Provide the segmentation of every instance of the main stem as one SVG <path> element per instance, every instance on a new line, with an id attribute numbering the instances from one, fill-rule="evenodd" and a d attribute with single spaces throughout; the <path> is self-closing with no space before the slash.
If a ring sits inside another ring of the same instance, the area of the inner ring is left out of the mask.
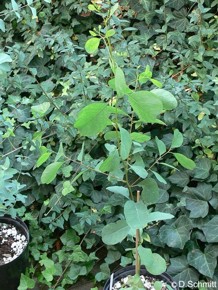
<path id="1" fill-rule="evenodd" d="M 140 243 L 140 233 L 139 229 L 136 229 L 136 234 L 135 245 L 136 251 L 135 256 L 136 254 L 135 260 L 136 258 L 135 269 L 135 273 L 138 275 L 140 275 L 140 258 L 138 252 L 138 247 Z M 140 198 L 140 191 L 137 191 L 137 202 L 139 202 Z"/>

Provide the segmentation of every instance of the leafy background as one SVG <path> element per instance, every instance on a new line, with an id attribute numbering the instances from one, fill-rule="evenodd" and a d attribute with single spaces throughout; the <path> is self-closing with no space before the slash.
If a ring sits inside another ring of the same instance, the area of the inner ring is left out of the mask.
<path id="1" fill-rule="evenodd" d="M 171 143 L 173 129 L 178 128 L 183 134 L 184 142 L 179 151 L 196 162 L 197 166 L 193 171 L 181 168 L 177 171 L 159 164 L 155 169 L 167 180 L 167 184 L 159 183 L 161 197 L 154 209 L 175 214 L 176 220 L 154 225 L 148 229 L 152 248 L 162 254 L 169 263 L 168 271 L 176 280 L 209 281 L 218 281 L 217 255 L 218 251 L 218 206 L 217 157 L 218 145 L 217 114 L 218 110 L 217 87 L 217 0 L 130 1 L 91 1 L 103 7 L 103 12 L 97 14 L 88 10 L 89 1 L 57 0 L 33 0 L 0 1 L 0 138 L 1 210 L 22 216 L 29 224 L 32 237 L 30 248 L 32 263 L 28 274 L 23 276 L 19 290 L 34 288 L 34 278 L 48 289 L 65 289 L 81 277 L 89 274 L 98 260 L 102 269 L 92 278 L 99 282 L 107 278 L 119 259 L 124 266 L 132 261 L 132 256 L 124 252 L 132 243 L 106 247 L 102 244 L 101 235 L 102 226 L 119 218 L 123 197 L 108 191 L 108 174 L 93 170 L 100 161 L 105 159 L 104 140 L 100 134 L 97 138 L 81 137 L 74 125 L 80 109 L 94 100 L 109 101 L 114 94 L 108 84 L 111 74 L 107 51 L 102 43 L 97 54 L 89 55 L 85 49 L 85 44 L 90 35 L 88 31 L 103 24 L 104 14 L 110 5 L 119 4 L 119 11 L 113 15 L 109 24 L 117 32 L 112 38 L 113 54 L 119 66 L 124 69 L 128 82 L 134 84 L 135 77 L 149 65 L 155 78 L 162 82 L 166 88 L 176 96 L 179 104 L 175 110 L 165 112 L 163 119 L 168 126 L 150 125 L 144 127 L 143 131 L 152 137 L 146 144 L 145 160 L 150 164 L 157 158 L 158 153 L 154 137 L 158 136 L 168 147 Z M 172 163 L 170 156 L 165 162 Z"/>

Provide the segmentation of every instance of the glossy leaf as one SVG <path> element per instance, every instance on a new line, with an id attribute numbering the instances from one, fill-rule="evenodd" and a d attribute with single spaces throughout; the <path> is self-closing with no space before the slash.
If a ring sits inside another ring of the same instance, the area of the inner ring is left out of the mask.
<path id="1" fill-rule="evenodd" d="M 44 184 L 48 184 L 52 182 L 56 177 L 59 170 L 63 164 L 63 162 L 54 162 L 50 164 L 44 169 L 44 170 L 41 177 L 41 182 Z"/>
<path id="2" fill-rule="evenodd" d="M 199 281 L 199 275 L 197 271 L 193 267 L 189 266 L 187 259 L 185 255 L 183 255 L 175 258 L 171 258 L 170 260 L 170 264 L 168 268 L 168 273 L 174 277 L 174 281 L 179 282 L 179 281 L 183 281 L 184 282 L 184 286 L 188 286 L 189 281 L 191 281 L 195 282 Z"/>
<path id="3" fill-rule="evenodd" d="M 214 216 L 211 220 L 204 224 L 202 228 L 203 231 L 205 236 L 208 243 L 218 243 L 218 234 L 217 236 L 218 228 L 218 216 Z"/>
<path id="4" fill-rule="evenodd" d="M 195 169 L 194 170 L 194 177 L 198 179 L 203 180 L 207 178 L 210 174 L 211 167 L 212 163 L 211 165 L 211 160 L 210 160 L 207 158 L 199 158 L 201 159 L 197 160 Z"/>
<path id="5" fill-rule="evenodd" d="M 193 170 L 196 166 L 195 162 L 189 158 L 188 159 L 185 155 L 178 153 L 173 153 L 173 154 L 179 163 L 185 168 L 191 170 Z"/>
<path id="6" fill-rule="evenodd" d="M 187 198 L 186 201 L 186 207 L 190 212 L 190 218 L 203 218 L 207 216 L 209 210 L 209 206 L 208 202 L 203 200 L 191 198 Z"/>
<path id="7" fill-rule="evenodd" d="M 175 222 L 170 225 L 165 225 L 160 228 L 160 239 L 170 247 L 179 248 L 179 249 L 183 249 L 186 243 L 190 238 L 190 231 L 192 228 L 192 224 L 190 220 L 185 216 L 180 216 Z"/>
<path id="8" fill-rule="evenodd" d="M 202 274 L 208 277 L 213 278 L 214 272 L 217 265 L 217 259 L 215 255 L 209 251 L 207 253 L 206 249 L 204 253 L 202 252 L 198 249 L 195 249 L 189 252 L 187 257 L 189 264 L 195 268 Z"/>

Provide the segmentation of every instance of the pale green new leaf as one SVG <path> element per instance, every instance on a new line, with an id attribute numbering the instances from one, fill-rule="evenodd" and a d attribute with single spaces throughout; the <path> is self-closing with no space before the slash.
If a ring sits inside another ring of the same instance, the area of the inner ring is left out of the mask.
<path id="1" fill-rule="evenodd" d="M 77 160 L 81 162 L 82 161 L 84 156 L 84 152 L 85 142 L 83 142 L 81 150 L 77 158 Z"/>
<path id="2" fill-rule="evenodd" d="M 183 136 L 181 132 L 177 129 L 175 129 L 174 132 L 173 138 L 171 146 L 171 148 L 176 148 L 180 147 L 183 143 Z"/>
<path id="3" fill-rule="evenodd" d="M 14 11 L 15 11 L 19 10 L 19 6 L 16 2 L 15 0 L 11 0 L 12 7 Z"/>
<path id="4" fill-rule="evenodd" d="M 33 115 L 33 116 L 37 117 L 41 117 L 45 115 L 50 107 L 50 103 L 48 102 L 44 102 L 38 105 L 35 105 L 31 107 L 31 111 Z"/>
<path id="5" fill-rule="evenodd" d="M 11 62 L 12 62 L 12 59 L 8 54 L 4 53 L 0 53 L 0 64 Z"/>
<path id="6" fill-rule="evenodd" d="M 121 68 L 117 67 L 115 71 L 115 89 L 117 93 L 118 97 L 121 97 L 129 93 L 133 93 L 132 92 L 127 85 L 126 82 L 124 74 Z"/>
<path id="7" fill-rule="evenodd" d="M 63 144 L 64 143 L 60 142 L 58 151 L 55 158 L 55 162 L 59 161 L 62 157 L 62 160 L 65 155 L 64 152 Z"/>
<path id="8" fill-rule="evenodd" d="M 153 123 L 157 122 L 157 116 L 162 112 L 163 108 L 162 102 L 160 100 L 156 95 L 148 91 L 139 91 L 128 95 L 128 98 L 131 105 L 134 111 L 140 120 L 146 123 Z"/>
<path id="9" fill-rule="evenodd" d="M 55 179 L 59 170 L 63 164 L 63 162 L 54 162 L 50 164 L 44 169 L 44 170 L 41 177 L 41 183 L 45 184 L 49 184 L 50 183 Z"/>
<path id="10" fill-rule="evenodd" d="M 107 225 L 103 228 L 102 233 L 102 239 L 105 244 L 110 245 L 114 245 L 121 242 L 126 237 L 130 230 L 129 226 L 128 225 L 125 220 L 119 220 L 119 221 Z"/>
<path id="11" fill-rule="evenodd" d="M 120 156 L 119 158 L 118 151 L 116 150 L 112 152 L 103 162 L 99 168 L 100 171 L 103 172 L 111 172 L 119 169 L 120 165 Z"/>
<path id="12" fill-rule="evenodd" d="M 155 140 L 155 141 L 157 145 L 159 153 L 159 156 L 163 155 L 166 151 L 166 146 L 162 140 L 160 140 L 156 135 Z"/>
<path id="13" fill-rule="evenodd" d="M 3 20 L 1 18 L 0 21 L 0 30 L 3 32 L 5 32 L 5 24 Z"/>
<path id="14" fill-rule="evenodd" d="M 154 89 L 150 92 L 154 93 L 162 102 L 164 111 L 165 110 L 171 110 L 176 108 L 178 104 L 177 100 L 176 99 L 169 91 L 162 89 Z"/>
<path id="15" fill-rule="evenodd" d="M 161 82 L 155 79 L 151 78 L 150 80 L 153 84 L 159 88 L 163 88 L 161 87 L 163 86 Z"/>
<path id="16" fill-rule="evenodd" d="M 16 289 L 20 290 L 33 289 L 35 287 L 35 283 L 36 283 L 34 279 L 31 279 L 31 278 L 27 276 L 22 273 L 21 276 L 19 287 Z"/>
<path id="17" fill-rule="evenodd" d="M 87 41 L 85 44 L 85 48 L 87 52 L 87 53 L 92 54 L 96 53 L 98 49 L 100 42 L 101 39 L 96 37 L 93 37 L 88 40 Z"/>
<path id="18" fill-rule="evenodd" d="M 140 177 L 144 179 L 145 178 L 148 176 L 148 173 L 143 166 L 135 165 L 131 165 L 130 168 Z"/>
<path id="19" fill-rule="evenodd" d="M 192 160 L 188 158 L 184 155 L 179 153 L 173 153 L 173 154 L 177 160 L 180 164 L 181 165 L 185 168 L 191 170 L 193 170 L 196 166 L 195 162 Z"/>
<path id="20" fill-rule="evenodd" d="M 106 38 L 113 36 L 114 35 L 116 31 L 114 29 L 110 29 L 106 31 L 105 37 L 108 37 Z"/>
<path id="21" fill-rule="evenodd" d="M 32 15 L 32 19 L 37 19 L 37 12 L 36 8 L 32 7 L 28 7 L 31 9 Z"/>
<path id="22" fill-rule="evenodd" d="M 129 199 L 129 190 L 126 188 L 122 186 L 112 186 L 105 188 L 111 192 L 122 195 Z"/>
<path id="23" fill-rule="evenodd" d="M 159 182 L 164 183 L 162 184 L 167 184 L 166 180 L 158 173 L 155 171 L 151 171 L 155 176 Z"/>
<path id="24" fill-rule="evenodd" d="M 51 152 L 46 152 L 44 153 L 40 156 L 36 162 L 35 168 L 36 167 L 37 168 L 41 166 L 41 165 L 47 161 L 51 154 Z"/>
<path id="25" fill-rule="evenodd" d="M 63 184 L 62 195 L 65 196 L 70 193 L 76 190 L 74 189 L 76 188 L 74 188 L 69 180 L 65 181 Z"/>
<path id="26" fill-rule="evenodd" d="M 110 8 L 110 10 L 109 15 L 112 16 L 119 7 L 119 5 L 117 2 L 115 5 Z"/>
<path id="27" fill-rule="evenodd" d="M 156 221 L 160 221 L 174 218 L 175 217 L 171 214 L 162 212 L 153 212 L 149 213 L 149 214 L 147 218 L 147 223 L 153 222 Z"/>
<path id="28" fill-rule="evenodd" d="M 131 135 L 132 140 L 137 142 L 142 143 L 150 140 L 152 138 L 148 135 L 144 135 L 146 134 L 135 132 L 133 132 L 129 135 Z"/>
<path id="29" fill-rule="evenodd" d="M 120 150 L 120 155 L 122 160 L 126 160 L 129 156 L 132 145 L 132 140 L 130 135 L 128 131 L 121 127 L 119 128 L 120 132 L 121 141 Z"/>
<path id="30" fill-rule="evenodd" d="M 109 120 L 109 117 L 111 113 L 109 106 L 107 104 L 98 102 L 100 103 L 93 103 L 87 106 L 81 110 L 75 123 L 75 128 L 77 128 L 82 136 L 86 136 L 90 137 L 98 135 L 101 132 L 109 125 L 113 123 Z"/>

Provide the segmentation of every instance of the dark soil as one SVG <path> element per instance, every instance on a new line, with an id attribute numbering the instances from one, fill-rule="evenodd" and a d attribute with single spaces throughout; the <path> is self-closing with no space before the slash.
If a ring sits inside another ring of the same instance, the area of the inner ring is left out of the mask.
<path id="1" fill-rule="evenodd" d="M 146 290 L 155 290 L 154 285 L 154 284 L 157 280 L 154 278 L 149 276 L 145 276 L 141 275 L 140 277 L 141 279 L 142 284 L 143 282 L 144 288 Z M 125 278 L 122 278 L 120 281 L 116 282 L 112 288 L 112 290 L 118 290 L 122 288 L 123 289 L 127 289 L 132 286 L 129 282 L 128 279 L 129 281 L 128 277 L 131 281 L 131 276 L 129 276 Z M 161 290 L 166 290 L 168 289 L 166 283 L 162 281 L 159 281 L 162 283 L 162 287 Z"/>
<path id="2" fill-rule="evenodd" d="M 25 247 L 27 243 L 26 238 L 23 234 L 12 225 L 7 224 L 3 223 L 0 223 L 0 265 L 6 264 L 7 263 L 11 261 L 20 255 Z"/>

